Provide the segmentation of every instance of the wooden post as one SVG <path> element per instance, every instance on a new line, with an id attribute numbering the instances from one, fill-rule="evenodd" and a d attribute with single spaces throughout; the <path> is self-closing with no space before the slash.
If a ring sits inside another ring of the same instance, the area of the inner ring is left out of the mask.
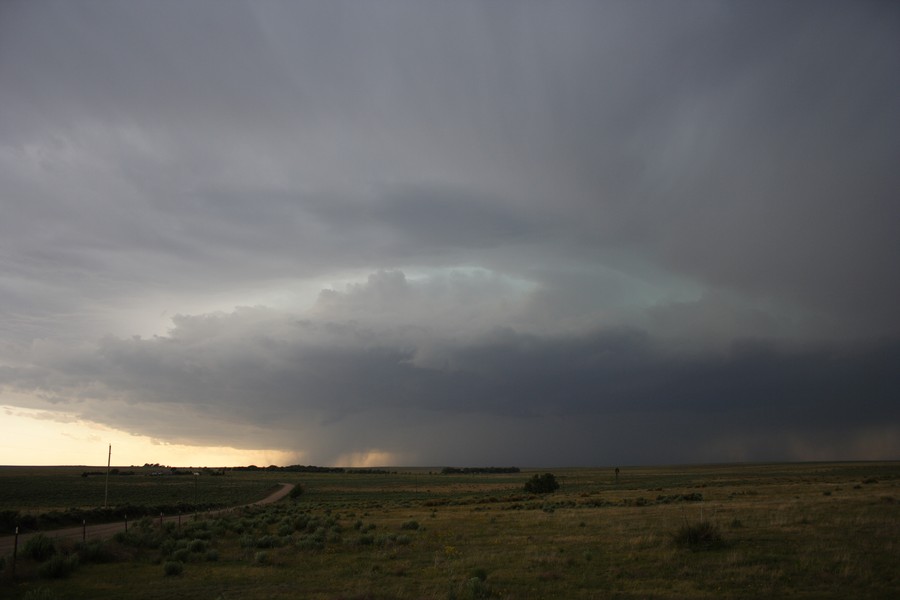
<path id="1" fill-rule="evenodd" d="M 106 476 L 105 491 L 104 504 L 104 508 L 107 508 L 108 496 L 108 487 L 109 477 L 111 458 L 111 444 L 109 445 L 108 462 Z"/>
<path id="2" fill-rule="evenodd" d="M 19 528 L 17 525 L 15 529 L 14 547 L 13 551 L 12 570 L 12 574 L 15 579 L 16 573 L 16 563 L 18 540 L 19 532 Z"/>

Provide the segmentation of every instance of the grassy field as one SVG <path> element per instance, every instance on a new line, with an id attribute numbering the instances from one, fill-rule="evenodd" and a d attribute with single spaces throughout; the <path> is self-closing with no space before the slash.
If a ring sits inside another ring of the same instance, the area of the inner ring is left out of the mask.
<path id="1" fill-rule="evenodd" d="M 233 487 L 244 482 L 257 493 L 279 480 L 302 484 L 303 496 L 269 506 L 242 509 L 230 514 L 197 518 L 179 527 L 147 520 L 106 543 L 56 543 L 55 558 L 18 558 L 16 578 L 11 577 L 11 557 L 5 557 L 0 585 L 0 598 L 210 598 L 414 599 L 663 598 L 900 598 L 900 569 L 897 562 L 900 521 L 900 463 L 841 463 L 623 468 L 617 480 L 612 469 L 552 469 L 562 487 L 556 493 L 540 496 L 526 494 L 522 487 L 535 471 L 504 475 L 439 475 L 437 469 L 407 469 L 391 475 L 234 473 Z M 71 476 L 48 471 L 48 480 Z M 49 506 L 33 498 L 31 506 Z"/>
<path id="2" fill-rule="evenodd" d="M 278 481 L 277 474 L 263 471 L 242 472 L 230 471 L 224 476 L 214 476 L 204 473 L 199 476 L 187 475 L 150 476 L 154 473 L 168 472 L 167 468 L 119 467 L 119 472 L 133 472 L 133 475 L 114 475 L 109 477 L 108 500 L 109 505 L 155 505 L 185 503 L 196 504 L 233 505 L 251 502 L 265 496 Z M 0 510 L 17 510 L 30 513 L 36 513 L 74 508 L 91 508 L 103 506 L 106 492 L 106 478 L 103 474 L 82 477 L 82 473 L 105 473 L 105 467 L 0 467 Z"/>

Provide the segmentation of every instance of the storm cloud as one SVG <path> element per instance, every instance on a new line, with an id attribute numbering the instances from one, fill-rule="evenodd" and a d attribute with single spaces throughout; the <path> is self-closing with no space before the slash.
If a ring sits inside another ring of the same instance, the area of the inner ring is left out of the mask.
<path id="1" fill-rule="evenodd" d="M 335 464 L 353 455 L 377 453 L 407 464 L 598 464 L 685 461 L 898 458 L 900 333 L 897 214 L 900 185 L 900 10 L 886 3 L 428 2 L 47 2 L 4 2 L 0 16 L 0 399 L 8 405 L 61 411 L 163 441 L 253 449 L 275 445 L 307 463 Z"/>

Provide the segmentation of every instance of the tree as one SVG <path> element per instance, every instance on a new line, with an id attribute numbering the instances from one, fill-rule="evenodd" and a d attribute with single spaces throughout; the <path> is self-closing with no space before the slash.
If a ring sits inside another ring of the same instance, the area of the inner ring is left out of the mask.
<path id="1" fill-rule="evenodd" d="M 559 489 L 559 484 L 552 473 L 546 473 L 542 475 L 535 475 L 528 481 L 526 483 L 524 488 L 526 492 L 540 494 L 550 493 Z"/>

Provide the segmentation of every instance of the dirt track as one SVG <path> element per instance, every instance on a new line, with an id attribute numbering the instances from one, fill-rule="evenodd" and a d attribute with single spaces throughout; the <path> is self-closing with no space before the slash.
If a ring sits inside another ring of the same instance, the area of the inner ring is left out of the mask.
<path id="1" fill-rule="evenodd" d="M 48 536 L 59 539 L 101 539 L 110 537 L 119 532 L 126 530 L 126 522 L 109 523 L 39 532 L 32 532 L 19 535 L 18 543 L 20 550 L 30 538 L 38 533 L 42 533 Z M 285 497 L 296 486 L 288 483 L 282 483 L 280 489 L 259 501 L 243 506 L 247 506 L 273 503 Z M 234 507 L 210 512 L 158 517 L 163 522 L 186 520 L 197 514 L 209 515 L 223 513 L 240 507 Z M 0 537 L 0 556 L 11 554 L 15 543 L 15 535 Z"/>

